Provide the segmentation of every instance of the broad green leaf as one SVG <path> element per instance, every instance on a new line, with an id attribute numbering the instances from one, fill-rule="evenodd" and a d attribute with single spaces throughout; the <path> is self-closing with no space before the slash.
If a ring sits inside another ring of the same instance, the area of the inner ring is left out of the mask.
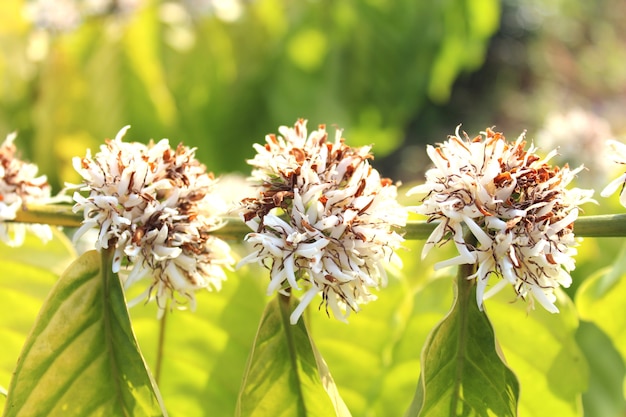
<path id="1" fill-rule="evenodd" d="M 242 268 L 237 275 L 231 274 L 219 292 L 200 291 L 196 293 L 197 305 L 196 311 L 174 311 L 166 315 L 163 352 L 158 383 L 161 394 L 167 400 L 168 412 L 171 417 L 230 417 L 234 415 L 237 398 L 250 349 L 258 326 L 258 322 L 266 303 L 264 288 L 265 282 L 249 272 L 267 271 L 260 268 Z M 134 329 L 147 362 L 156 373 L 157 365 L 160 321 L 156 319 L 156 303 L 139 304 L 130 309 Z M 137 295 L 147 288 L 138 283 L 129 290 Z"/>
<path id="2" fill-rule="evenodd" d="M 338 394 L 326 367 L 310 338 L 303 319 L 294 326 L 288 322 L 295 303 L 292 298 L 279 295 L 268 304 L 260 322 L 259 328 L 244 376 L 236 413 L 237 417 L 252 416 L 293 416 L 322 417 L 350 415 Z"/>
<path id="3" fill-rule="evenodd" d="M 582 412 L 581 401 L 581 393 L 586 390 L 588 379 L 588 366 L 575 338 L 578 325 L 578 317 L 572 302 L 561 290 L 557 294 L 557 305 L 560 311 L 558 314 L 551 314 L 538 305 L 532 310 L 524 300 L 517 300 L 512 288 L 501 290 L 493 299 L 486 300 L 486 309 L 493 325 L 500 345 L 510 367 L 515 373 L 521 385 L 519 407 L 519 417 L 525 417 L 580 416 Z"/>
<path id="4" fill-rule="evenodd" d="M 580 287 L 576 297 L 576 305 L 581 318 L 595 324 L 609 336 L 626 363 L 626 315 L 623 308 L 626 304 L 626 246 L 624 246 L 613 267 L 599 271 L 593 276 L 587 279 Z"/>
<path id="5" fill-rule="evenodd" d="M 471 266 L 460 266 L 458 280 L 458 293 L 451 311 L 432 331 L 422 353 L 422 366 L 420 380 L 415 399 L 408 412 L 407 416 L 495 416 L 499 417 L 516 416 L 519 387 L 516 377 L 504 363 L 497 349 L 494 332 L 485 312 L 478 309 L 475 296 L 475 287 L 472 282 L 465 280 Z"/>
<path id="6" fill-rule="evenodd" d="M 582 395 L 584 413 L 585 417 L 617 417 L 626 415 L 626 402 L 622 387 L 624 378 L 626 374 L 626 368 L 624 362 L 611 341 L 597 326 L 592 323 L 582 321 L 576 335 L 576 339 L 585 356 L 589 366 L 589 389 Z"/>
<path id="7" fill-rule="evenodd" d="M 73 261 L 76 256 L 70 242 L 61 232 L 54 230 L 52 240 L 44 244 L 41 240 L 32 233 L 28 233 L 22 246 L 14 248 L 0 242 L 0 386 L 7 388 L 12 375 L 20 352 L 29 332 L 46 297 L 61 272 Z M 0 395 L 0 408 L 4 408 L 5 398 Z"/>
<path id="8" fill-rule="evenodd" d="M 405 280 L 392 279 L 387 288 L 381 289 L 377 300 L 365 305 L 359 313 L 351 316 L 348 325 L 326 316 L 323 311 L 312 310 L 310 314 L 311 324 L 311 333 L 328 364 L 345 401 L 354 416 L 382 417 L 403 415 L 409 405 L 417 383 L 419 366 L 419 359 L 421 348 L 430 330 L 446 314 L 452 298 L 452 285 L 450 279 L 437 279 L 425 285 L 415 286 Z"/>
<path id="9" fill-rule="evenodd" d="M 607 335 L 622 358 L 623 363 L 626 363 L 626 318 L 624 314 L 624 306 L 626 302 L 626 244 L 611 268 L 601 270 L 584 282 L 577 293 L 576 300 L 576 305 L 581 318 L 594 324 Z M 622 383 L 624 397 L 626 397 L 626 379 Z"/>
<path id="10" fill-rule="evenodd" d="M 159 393 L 146 367 L 133 335 L 119 278 L 110 271 L 110 256 L 104 256 L 94 250 L 84 254 L 69 266 L 50 293 L 24 346 L 10 388 L 3 417 L 24 416 L 165 416 Z"/>

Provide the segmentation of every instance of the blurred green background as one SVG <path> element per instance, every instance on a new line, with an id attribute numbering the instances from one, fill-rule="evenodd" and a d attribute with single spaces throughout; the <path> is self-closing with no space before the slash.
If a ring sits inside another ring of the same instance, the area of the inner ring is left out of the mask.
<path id="1" fill-rule="evenodd" d="M 78 182 L 70 162 L 72 157 L 83 155 L 88 147 L 95 151 L 105 138 L 113 137 L 125 124 L 133 125 L 126 138 L 144 142 L 165 137 L 198 148 L 197 155 L 215 174 L 250 171 L 244 160 L 253 157 L 252 144 L 263 142 L 265 135 L 305 117 L 312 129 L 324 122 L 330 129 L 341 127 L 349 145 L 374 144 L 375 166 L 387 176 L 408 183 L 421 181 L 428 166 L 424 144 L 442 141 L 461 123 L 471 136 L 492 125 L 512 139 L 526 129 L 530 139 L 546 152 L 559 145 L 559 162 L 588 166 L 577 181 L 583 186 L 601 188 L 614 170 L 606 161 L 603 146 L 605 138 L 624 138 L 626 121 L 622 114 L 626 104 L 626 3 L 622 0 L 306 0 L 0 0 L 0 137 L 18 130 L 17 144 L 26 159 L 36 162 L 57 191 L 65 181 Z M 594 324 L 585 322 L 575 335 L 592 369 L 588 392 L 582 397 L 587 416 L 623 416 L 626 409 L 623 397 L 624 364 L 610 338 Z M 587 277 L 619 258 L 616 239 L 588 239 L 580 249 L 571 297 Z M 624 211 L 613 201 L 598 198 L 602 205 L 585 208 L 587 213 Z M 421 267 L 409 264 L 404 273 L 410 278 Z M 623 307 L 613 313 L 623 316 Z"/>
<path id="2" fill-rule="evenodd" d="M 388 176 L 408 182 L 419 179 L 425 165 L 422 145 L 444 139 L 460 122 L 471 135 L 493 124 L 513 138 L 525 128 L 538 143 L 560 140 L 565 156 L 567 144 L 584 145 L 600 153 L 599 139 L 625 132 L 626 124 L 621 116 L 626 90 L 626 28 L 620 22 L 626 11 L 624 1 L 541 0 L 346 0 L 342 1 L 230 0 L 3 0 L 0 4 L 0 136 L 17 129 L 24 155 L 38 164 L 57 189 L 65 181 L 77 180 L 68 161 L 112 136 L 125 124 L 131 124 L 130 139 L 141 141 L 166 137 L 198 148 L 198 156 L 214 173 L 249 172 L 244 160 L 253 154 L 251 146 L 280 125 L 292 125 L 297 118 L 307 118 L 312 128 L 322 123 L 343 128 L 350 145 L 374 144 L 378 167 Z M 585 161 L 593 174 L 596 162 Z"/>

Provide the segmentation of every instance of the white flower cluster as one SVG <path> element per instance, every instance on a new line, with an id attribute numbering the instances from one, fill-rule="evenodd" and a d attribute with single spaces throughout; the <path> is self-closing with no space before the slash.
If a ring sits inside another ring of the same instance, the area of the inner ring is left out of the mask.
<path id="1" fill-rule="evenodd" d="M 458 127 L 456 134 L 437 147 L 428 146 L 427 151 L 435 166 L 426 173 L 426 183 L 410 190 L 408 194 L 426 194 L 421 205 L 410 209 L 429 217 L 430 221 L 440 221 L 424 246 L 423 258 L 435 244 L 452 239 L 459 253 L 458 257 L 438 263 L 435 268 L 463 264 L 478 264 L 477 272 L 469 278 L 477 280 L 477 302 L 482 309 L 483 300 L 507 285 L 512 285 L 519 297 L 528 298 L 531 306 L 534 298 L 549 312 L 558 312 L 554 290 L 560 286 L 568 287 L 572 282 L 569 273 L 575 266 L 573 257 L 576 253 L 573 225 L 578 215 L 578 206 L 591 200 L 593 190 L 569 189 L 565 188 L 583 167 L 571 170 L 566 166 L 560 169 L 546 164 L 556 150 L 543 159 L 534 154 L 535 147 L 525 150 L 524 133 L 514 143 L 508 143 L 503 135 L 488 129 L 472 140 L 464 133 L 461 139 Z M 476 243 L 466 241 L 465 230 L 471 232 Z M 487 287 L 492 277 L 501 279 L 486 292 Z"/>
<path id="2" fill-rule="evenodd" d="M 296 323 L 316 294 L 321 294 L 327 311 L 329 307 L 335 317 L 345 322 L 351 310 L 358 311 L 359 305 L 375 298 L 368 290 L 386 284 L 385 262 L 392 260 L 400 261 L 394 253 L 404 239 L 392 228 L 405 226 L 407 213 L 396 201 L 397 189 L 389 179 L 383 178 L 367 161 L 372 158 L 370 147 L 352 148 L 345 144 L 338 130 L 334 141 L 329 141 L 324 125 L 307 135 L 306 121 L 298 120 L 293 128 L 283 126 L 279 130 L 282 136 L 268 135 L 264 146 L 255 144 L 257 154 L 249 163 L 253 166 L 252 179 L 258 186 L 257 196 L 242 200 L 241 216 L 254 232 L 247 235 L 246 239 L 256 249 L 239 264 L 261 261 L 271 270 L 271 281 L 268 287 L 268 295 L 277 291 L 285 293 L 300 288 L 299 282 L 308 288 L 290 318 L 291 324 Z"/>
<path id="3" fill-rule="evenodd" d="M 35 233 L 42 241 L 47 242 L 52 238 L 52 232 L 49 226 L 36 224 L 27 225 L 17 223 L 7 224 L 6 220 L 14 220 L 18 211 L 27 203 L 44 203 L 51 199 L 51 190 L 45 175 L 37 176 L 38 169 L 36 165 L 24 162 L 17 157 L 14 142 L 16 134 L 9 134 L 0 147 L 0 240 L 11 246 L 19 246 L 23 243 L 27 229 Z"/>
<path id="4" fill-rule="evenodd" d="M 120 272 L 125 257 L 133 267 L 125 280 L 125 288 L 144 277 L 152 277 L 152 285 L 136 300 L 156 298 L 161 316 L 169 299 L 180 305 L 188 301 L 193 309 L 195 305 L 195 291 L 203 288 L 219 290 L 226 277 L 223 268 L 233 263 L 229 246 L 211 233 L 223 225 L 220 215 L 225 210 L 225 204 L 213 191 L 215 180 L 195 158 L 195 150 L 180 145 L 175 149 L 171 149 L 167 139 L 147 145 L 139 143 L 124 143 L 122 139 L 129 126 L 120 131 L 114 140 L 108 140 L 93 158 L 89 150 L 85 158 L 73 158 L 74 167 L 84 179 L 84 185 L 79 189 L 88 193 L 86 197 L 76 191 L 74 211 L 84 213 L 83 226 L 76 232 L 76 239 L 95 226 L 99 229 L 96 249 L 114 248 L 113 272 Z"/>
<path id="5" fill-rule="evenodd" d="M 626 194 L 625 190 L 626 178 L 626 172 L 625 172 L 606 186 L 601 193 L 601 197 L 607 197 L 615 193 L 619 188 L 620 192 L 620 202 L 622 206 L 626 207 Z M 615 140 L 607 140 L 606 144 L 608 148 L 608 156 L 616 163 L 622 165 L 626 165 L 626 145 Z"/>

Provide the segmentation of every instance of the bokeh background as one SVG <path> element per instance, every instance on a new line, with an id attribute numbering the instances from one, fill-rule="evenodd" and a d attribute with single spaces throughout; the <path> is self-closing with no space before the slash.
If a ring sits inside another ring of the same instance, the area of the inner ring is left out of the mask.
<path id="1" fill-rule="evenodd" d="M 619 0 L 201 0 L 0 0 L 0 137 L 18 130 L 17 144 L 26 159 L 36 162 L 58 192 L 65 182 L 78 182 L 70 159 L 95 149 L 129 123 L 132 127 L 126 137 L 137 142 L 165 138 L 197 148 L 197 155 L 215 174 L 249 173 L 245 160 L 254 156 L 252 144 L 263 142 L 265 134 L 276 132 L 279 125 L 291 125 L 299 118 L 309 119 L 310 128 L 325 123 L 329 129 L 342 128 L 349 145 L 374 145 L 375 166 L 387 176 L 407 184 L 421 181 L 428 166 L 424 144 L 443 141 L 460 123 L 471 136 L 492 125 L 512 140 L 526 129 L 528 138 L 546 152 L 559 146 L 559 162 L 588 167 L 577 179 L 579 185 L 601 189 L 613 171 L 604 154 L 604 141 L 609 138 L 624 139 L 626 98 L 626 2 Z M 625 367 L 618 351 L 626 351 L 591 322 L 583 322 L 575 335 L 592 372 L 580 408 L 588 416 L 625 416 L 624 385 Z M 573 286 L 567 292 L 573 299 L 582 281 L 620 257 L 617 240 L 587 239 L 580 248 Z M 584 209 L 589 213 L 624 211 L 615 201 L 602 199 L 601 204 Z M 341 362 L 326 353 L 337 380 L 352 384 L 350 369 L 341 373 Z M 368 410 L 369 404 L 344 391 L 351 408 Z M 410 260 L 404 264 L 406 276 L 425 268 Z M 621 303 L 614 314 L 624 315 Z"/>
<path id="2" fill-rule="evenodd" d="M 351 145 L 375 144 L 376 166 L 386 175 L 405 182 L 419 180 L 427 164 L 423 144 L 441 141 L 460 124 L 472 135 L 492 125 L 513 139 L 524 130 L 541 147 L 561 146 L 561 155 L 573 165 L 585 163 L 589 180 L 603 172 L 602 145 L 605 138 L 623 136 L 626 126 L 622 113 L 626 100 L 626 27 L 622 24 L 626 3 L 618 0 L 583 1 L 579 0 L 395 0 L 296 1 L 276 0 L 5 0 L 0 3 L 0 136 L 16 130 L 25 156 L 38 164 L 56 188 L 76 178 L 69 162 L 72 156 L 84 154 L 86 148 L 96 149 L 104 138 L 111 137 L 125 124 L 133 125 L 128 137 L 138 141 L 164 138 L 198 147 L 198 156 L 214 173 L 249 172 L 244 160 L 253 155 L 251 143 L 262 142 L 265 135 L 300 118 L 308 119 L 312 128 L 321 123 L 341 129 Z"/>

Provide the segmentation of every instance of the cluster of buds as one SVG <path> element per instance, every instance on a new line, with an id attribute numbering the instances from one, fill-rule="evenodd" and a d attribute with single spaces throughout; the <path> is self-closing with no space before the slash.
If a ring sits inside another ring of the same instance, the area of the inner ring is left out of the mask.
<path id="1" fill-rule="evenodd" d="M 426 172 L 426 183 L 410 190 L 408 194 L 426 194 L 420 206 L 411 209 L 428 217 L 430 221 L 440 221 L 424 246 L 423 257 L 438 243 L 452 239 L 459 253 L 457 257 L 438 263 L 435 268 L 464 264 L 478 264 L 477 272 L 469 278 L 477 281 L 477 302 L 481 308 L 484 299 L 510 284 L 520 298 L 528 298 L 531 306 L 535 298 L 547 311 L 557 312 L 555 290 L 559 286 L 567 287 L 572 283 L 569 273 L 575 266 L 573 257 L 576 253 L 573 226 L 579 211 L 578 206 L 591 200 L 593 191 L 566 187 L 583 167 L 570 170 L 567 165 L 560 169 L 547 164 L 556 151 L 542 159 L 534 153 L 536 149 L 532 145 L 527 151 L 523 133 L 515 142 L 509 143 L 502 134 L 489 129 L 471 140 L 465 132 L 461 138 L 458 127 L 456 133 L 438 147 L 428 146 L 427 151 L 435 167 Z M 492 277 L 500 280 L 487 290 Z M 468 240 L 467 230 L 473 237 Z"/>
<path id="2" fill-rule="evenodd" d="M 48 183 L 45 175 L 37 176 L 38 169 L 36 165 L 24 162 L 17 157 L 14 142 L 16 134 L 9 134 L 0 147 L 0 240 L 11 246 L 19 246 L 23 243 L 27 229 L 35 233 L 45 242 L 52 238 L 52 231 L 48 225 L 33 224 L 29 225 L 5 222 L 15 220 L 18 210 L 28 203 L 46 203 L 50 201 L 51 195 L 51 188 Z"/>
<path id="3" fill-rule="evenodd" d="M 393 228 L 405 226 L 407 213 L 396 201 L 397 189 L 390 179 L 384 178 L 368 163 L 371 158 L 370 147 L 352 148 L 345 144 L 341 131 L 337 131 L 334 139 L 330 141 L 324 125 L 307 135 L 306 121 L 298 120 L 293 128 L 282 127 L 278 130 L 282 136 L 268 135 L 264 146 L 255 144 L 256 156 L 248 161 L 254 168 L 251 179 L 257 186 L 256 196 L 242 200 L 241 215 L 245 223 L 254 231 L 245 237 L 254 249 L 240 264 L 259 261 L 271 269 L 271 279 L 268 289 L 268 295 L 277 291 L 286 293 L 306 287 L 301 301 L 290 317 L 291 323 L 296 323 L 306 307 L 317 294 L 321 294 L 327 313 L 329 308 L 337 319 L 345 321 L 351 311 L 359 311 L 359 305 L 375 298 L 369 289 L 384 286 L 387 279 L 384 266 L 389 260 L 400 262 L 394 252 L 404 240 Z"/>
<path id="4" fill-rule="evenodd" d="M 74 211 L 84 213 L 83 225 L 76 233 L 75 240 L 93 227 L 99 230 L 96 248 L 114 250 L 113 272 L 119 272 L 122 268 L 128 273 L 125 283 L 126 288 L 143 277 L 151 277 L 152 283 L 145 292 L 133 301 L 156 298 L 160 316 L 164 311 L 169 300 L 181 306 L 188 302 L 193 310 L 195 303 L 195 291 L 202 288 L 219 290 L 225 277 L 224 268 L 233 263 L 229 246 L 211 233 L 224 225 L 221 215 L 227 207 L 214 190 L 215 179 L 195 157 L 195 150 L 181 145 L 172 150 L 167 139 L 146 145 L 139 143 L 128 143 L 121 141 L 129 126 L 121 130 L 113 140 L 108 140 L 93 158 L 89 152 L 84 158 L 75 158 L 72 163 L 85 182 L 79 189 L 89 194 L 85 197 L 79 192 L 74 193 Z"/>

